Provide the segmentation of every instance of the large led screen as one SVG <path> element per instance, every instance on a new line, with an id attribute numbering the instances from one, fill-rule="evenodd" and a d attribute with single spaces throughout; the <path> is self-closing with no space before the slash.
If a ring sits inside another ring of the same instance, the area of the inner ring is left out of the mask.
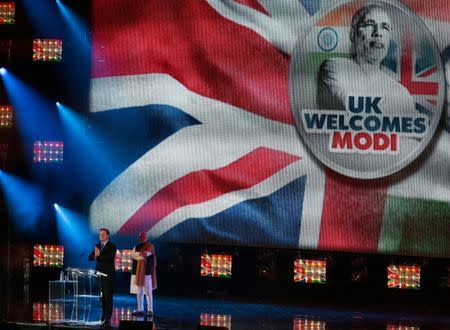
<path id="1" fill-rule="evenodd" d="M 98 141 L 101 172 L 91 182 L 93 194 L 90 206 L 90 223 L 93 231 L 106 226 L 117 238 L 136 237 L 139 232 L 146 230 L 154 241 L 231 245 L 434 256 L 450 256 L 450 119 L 447 105 L 450 47 L 450 9 L 446 0 L 364 1 L 287 0 L 283 1 L 97 0 L 92 2 L 92 77 L 90 91 L 90 121 Z"/>

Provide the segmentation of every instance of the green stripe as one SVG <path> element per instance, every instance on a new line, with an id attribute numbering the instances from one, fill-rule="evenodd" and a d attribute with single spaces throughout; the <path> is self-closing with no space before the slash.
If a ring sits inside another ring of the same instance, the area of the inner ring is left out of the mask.
<path id="1" fill-rule="evenodd" d="M 379 251 L 385 253 L 428 256 L 445 257 L 450 257 L 450 203 L 445 202 L 389 196 L 386 203 L 382 228 L 379 243 Z"/>

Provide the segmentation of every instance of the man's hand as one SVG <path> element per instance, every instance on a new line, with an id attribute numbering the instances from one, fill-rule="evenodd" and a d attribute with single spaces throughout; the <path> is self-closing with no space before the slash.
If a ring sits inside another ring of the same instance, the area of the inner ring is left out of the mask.
<path id="1" fill-rule="evenodd" d="M 95 245 L 94 250 L 95 255 L 97 258 L 100 254 L 100 249 L 96 246 Z"/>

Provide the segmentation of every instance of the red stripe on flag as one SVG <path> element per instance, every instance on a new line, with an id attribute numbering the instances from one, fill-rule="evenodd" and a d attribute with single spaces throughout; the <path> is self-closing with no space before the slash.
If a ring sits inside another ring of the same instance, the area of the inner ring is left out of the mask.
<path id="1" fill-rule="evenodd" d="M 402 53 L 401 60 L 401 84 L 408 89 L 409 92 L 414 95 L 437 95 L 439 91 L 439 84 L 434 82 L 428 82 L 414 81 L 413 77 L 414 73 L 412 50 L 411 40 L 407 39 L 404 42 L 404 49 Z"/>
<path id="2" fill-rule="evenodd" d="M 248 188 L 266 179 L 283 168 L 301 158 L 283 152 L 261 147 L 222 168 L 211 170 L 202 170 L 190 173 L 183 177 L 176 180 L 162 189 L 141 207 L 118 231 L 119 234 L 136 234 L 141 231 L 148 231 L 163 218 L 171 213 L 175 210 L 183 206 L 205 202 L 227 193 Z"/>
<path id="3" fill-rule="evenodd" d="M 254 9 L 268 16 L 270 16 L 270 13 L 256 0 L 234 0 L 237 2 L 241 4 L 245 5 Z"/>
<path id="4" fill-rule="evenodd" d="M 154 0 L 150 1 L 96 0 L 93 2 L 93 78 L 101 77 L 158 73 L 169 74 L 193 92 L 242 108 L 267 118 L 290 124 L 294 123 L 290 108 L 288 89 L 289 57 L 277 49 L 258 34 L 223 17 L 205 1 Z"/>
<path id="5" fill-rule="evenodd" d="M 437 105 L 437 100 L 430 99 L 426 99 L 426 101 L 435 106 Z"/>
<path id="6" fill-rule="evenodd" d="M 437 66 L 435 66 L 423 72 L 419 75 L 418 76 L 418 77 L 423 78 L 428 76 L 436 72 L 437 72 Z"/>
<path id="7" fill-rule="evenodd" d="M 388 183 L 387 179 L 369 180 L 359 180 L 345 177 L 327 169 L 322 219 L 319 240 L 319 249 L 331 250 L 371 252 L 377 252 L 382 223 L 384 212 L 385 203 L 387 196 Z"/>

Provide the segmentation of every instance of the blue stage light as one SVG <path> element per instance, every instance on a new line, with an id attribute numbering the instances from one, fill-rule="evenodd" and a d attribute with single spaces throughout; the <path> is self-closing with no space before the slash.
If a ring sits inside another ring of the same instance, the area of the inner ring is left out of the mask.
<path id="1" fill-rule="evenodd" d="M 42 189 L 28 182 L 27 182 L 20 178 L 0 170 L 0 182 L 10 213 L 10 214 L 15 226 L 20 230 L 26 231 L 27 230 L 32 231 L 37 228 L 39 218 L 42 214 L 44 205 L 44 199 Z"/>
<path id="2" fill-rule="evenodd" d="M 16 120 L 18 129 L 24 142 L 26 149 L 32 151 L 35 140 L 61 140 L 61 128 L 58 116 L 54 110 L 54 101 L 49 100 L 25 83 L 15 75 L 8 71 L 2 75 L 5 89 L 12 106 L 14 107 L 14 113 Z M 29 151 L 30 159 L 33 160 L 33 154 Z"/>
<path id="3" fill-rule="evenodd" d="M 96 233 L 91 232 L 89 225 L 88 218 L 76 212 L 55 203 L 54 205 L 59 242 L 65 247 L 65 258 L 68 264 L 80 267 L 83 266 L 89 266 L 87 258 L 88 254 L 92 251 L 93 247 L 96 242 Z"/>
<path id="4" fill-rule="evenodd" d="M 87 124 L 87 119 L 61 103 L 57 107 L 60 116 L 60 120 L 65 132 L 65 141 L 70 148 L 71 163 L 73 175 L 80 178 L 76 183 L 85 195 L 91 195 L 106 183 L 111 176 L 115 173 L 115 165 L 119 160 L 114 158 L 115 150 L 106 150 L 103 144 L 97 142 L 102 141 L 98 133 L 93 128 L 89 128 Z"/>
<path id="5" fill-rule="evenodd" d="M 65 21 L 65 22 L 69 28 L 69 33 L 71 34 L 68 38 L 74 37 L 81 50 L 85 52 L 89 51 L 89 44 L 87 36 L 87 29 L 86 24 L 74 11 L 70 9 L 67 5 L 60 1 L 56 1 L 57 7 L 59 8 L 61 15 Z"/>
<path id="6" fill-rule="evenodd" d="M 1 67 L 0 69 L 0 73 L 1 75 L 5 75 L 7 71 L 4 67 Z"/>

